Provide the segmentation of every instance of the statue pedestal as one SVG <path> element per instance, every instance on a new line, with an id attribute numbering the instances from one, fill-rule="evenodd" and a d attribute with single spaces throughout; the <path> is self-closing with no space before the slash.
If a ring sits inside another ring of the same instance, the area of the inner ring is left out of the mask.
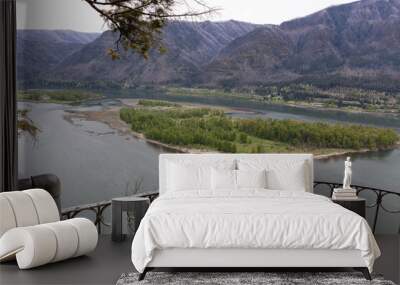
<path id="1" fill-rule="evenodd" d="M 340 200 L 344 200 L 357 199 L 357 193 L 356 189 L 351 189 L 353 188 L 347 189 L 339 188 L 335 188 L 332 195 L 332 199 Z"/>
<path id="2" fill-rule="evenodd" d="M 352 188 L 347 189 L 341 188 L 334 188 L 334 192 L 337 193 L 355 193 L 357 192 L 356 189 Z"/>

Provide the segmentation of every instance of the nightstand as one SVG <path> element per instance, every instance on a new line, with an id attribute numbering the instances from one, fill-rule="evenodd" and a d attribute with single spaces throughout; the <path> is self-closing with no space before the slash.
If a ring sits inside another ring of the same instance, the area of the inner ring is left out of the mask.
<path id="1" fill-rule="evenodd" d="M 150 204 L 150 200 L 147 198 L 138 197 L 134 196 L 128 196 L 130 197 L 112 198 L 112 241 L 122 241 L 125 239 L 125 235 L 122 232 L 122 214 L 125 210 L 126 212 L 131 211 L 134 213 L 134 231 L 136 231 L 139 226 L 141 220 L 144 216 Z"/>
<path id="2" fill-rule="evenodd" d="M 340 205 L 345 208 L 358 214 L 364 218 L 365 218 L 366 214 L 366 199 L 362 198 L 358 198 L 356 199 L 332 199 L 333 202 Z"/>

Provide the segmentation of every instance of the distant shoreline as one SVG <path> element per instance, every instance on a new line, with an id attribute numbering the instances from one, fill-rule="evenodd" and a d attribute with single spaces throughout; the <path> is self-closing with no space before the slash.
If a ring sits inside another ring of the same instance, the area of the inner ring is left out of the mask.
<path id="1" fill-rule="evenodd" d="M 196 94 L 188 91 L 183 95 L 188 97 L 215 98 L 225 98 L 243 100 L 249 102 L 266 104 L 272 106 L 293 108 L 299 110 L 308 110 L 322 112 L 326 111 L 329 112 L 337 112 L 352 115 L 362 115 L 373 116 L 379 118 L 385 118 L 394 119 L 399 118 L 399 114 L 394 112 L 386 111 L 355 109 L 347 109 L 335 107 L 325 107 L 314 105 L 301 101 L 295 103 L 290 101 L 279 101 L 281 102 L 266 101 L 262 100 L 255 95 L 250 96 L 236 95 L 233 93 L 226 93 L 225 95 L 215 94 Z M 18 101 L 22 102 L 41 103 L 72 104 L 78 104 L 89 100 L 88 99 L 84 99 L 65 101 L 47 98 L 44 98 L 32 100 L 25 96 L 19 95 Z M 78 90 L 70 89 L 31 89 L 23 92 L 41 91 L 46 92 L 52 91 L 85 92 L 97 92 L 90 89 L 76 89 Z M 183 96 L 179 92 L 185 91 L 185 87 L 177 93 L 175 93 L 167 88 L 165 95 L 167 98 L 159 100 L 163 100 L 168 101 L 168 96 L 177 97 Z M 92 98 L 94 99 L 103 99 L 106 97 L 102 95 L 102 96 Z M 201 92 L 201 89 L 194 88 L 195 91 Z M 135 99 L 123 99 L 126 100 L 137 100 Z M 132 89 L 133 92 L 136 89 Z"/>
<path id="2" fill-rule="evenodd" d="M 275 101 L 265 101 L 257 95 L 247 96 L 239 94 L 230 93 L 226 93 L 225 95 L 214 94 L 210 95 L 201 95 L 188 92 L 185 96 L 194 97 L 201 97 L 208 98 L 206 97 L 217 98 L 227 98 L 243 100 L 250 102 L 253 102 L 267 104 L 273 106 L 284 107 L 288 107 L 301 110 L 329 111 L 330 112 L 339 112 L 345 114 L 351 114 L 370 115 L 378 117 L 388 117 L 397 118 L 399 113 L 395 113 L 388 111 L 367 110 L 359 109 L 355 109 L 347 108 L 347 109 L 336 107 L 332 107 L 326 106 L 326 107 L 314 105 L 307 103 L 303 101 L 299 101 L 295 103 L 287 101 L 273 102 Z M 181 95 L 171 92 L 167 93 L 168 95 L 180 97 Z M 194 92 L 198 91 L 201 92 L 201 90 L 193 88 Z"/>

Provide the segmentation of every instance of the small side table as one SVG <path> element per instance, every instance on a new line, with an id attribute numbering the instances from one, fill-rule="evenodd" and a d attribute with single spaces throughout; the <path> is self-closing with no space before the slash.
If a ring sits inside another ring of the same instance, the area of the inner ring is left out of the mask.
<path id="1" fill-rule="evenodd" d="M 125 237 L 122 232 L 122 214 L 124 211 L 128 212 L 133 212 L 134 216 L 134 232 L 138 229 L 140 222 L 144 216 L 150 204 L 150 200 L 148 198 L 144 198 L 132 196 L 128 197 L 112 198 L 112 241 L 124 241 Z"/>
<path id="2" fill-rule="evenodd" d="M 333 202 L 340 205 L 345 208 L 356 213 L 362 217 L 365 218 L 366 216 L 366 199 L 362 198 L 358 198 L 356 199 L 332 199 Z"/>

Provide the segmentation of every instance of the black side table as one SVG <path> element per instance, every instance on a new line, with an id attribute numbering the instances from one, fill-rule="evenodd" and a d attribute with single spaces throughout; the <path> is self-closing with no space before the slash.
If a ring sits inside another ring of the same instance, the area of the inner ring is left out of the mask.
<path id="1" fill-rule="evenodd" d="M 130 196 L 131 197 L 112 198 L 112 241 L 124 241 L 125 237 L 122 232 L 122 214 L 124 211 L 128 212 L 133 212 L 134 218 L 134 231 L 136 232 L 142 219 L 144 216 L 150 204 L 150 200 L 148 198 L 144 198 L 140 197 Z"/>
<path id="2" fill-rule="evenodd" d="M 333 202 L 340 205 L 345 208 L 356 213 L 364 218 L 365 218 L 366 214 L 366 199 L 360 198 L 356 198 L 358 199 L 332 199 Z"/>

